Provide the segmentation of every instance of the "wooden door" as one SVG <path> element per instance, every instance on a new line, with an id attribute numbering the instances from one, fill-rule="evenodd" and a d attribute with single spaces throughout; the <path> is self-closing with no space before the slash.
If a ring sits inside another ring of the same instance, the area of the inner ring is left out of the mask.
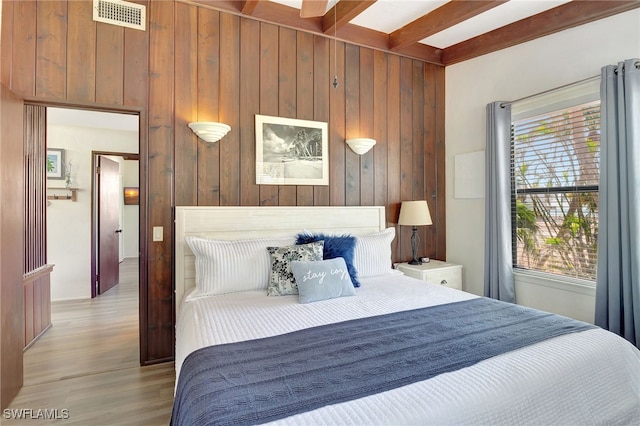
<path id="1" fill-rule="evenodd" d="M 24 314 L 23 272 L 24 260 L 24 218 L 25 210 L 24 185 L 23 116 L 24 112 L 23 101 L 2 84 L 0 98 L 0 161 L 2 169 L 0 175 L 0 188 L 2 196 L 0 214 L 0 389 L 0 409 L 6 408 L 22 386 L 23 382 Z"/>
<path id="2" fill-rule="evenodd" d="M 119 221 L 120 202 L 119 193 L 119 163 L 99 155 L 98 160 L 98 235 L 98 280 L 97 293 L 102 294 L 119 283 L 119 242 L 121 231 Z"/>

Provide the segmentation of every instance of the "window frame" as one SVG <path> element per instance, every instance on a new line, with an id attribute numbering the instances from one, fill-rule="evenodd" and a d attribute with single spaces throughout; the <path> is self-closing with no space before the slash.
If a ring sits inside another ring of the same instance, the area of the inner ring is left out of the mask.
<path id="1" fill-rule="evenodd" d="M 552 282 L 587 288 L 595 288 L 595 280 L 590 280 L 583 277 L 528 268 L 518 264 L 518 244 L 517 199 L 522 196 L 532 195 L 574 193 L 578 194 L 595 193 L 599 194 L 600 190 L 599 185 L 571 185 L 544 187 L 516 188 L 517 174 L 514 154 L 517 146 L 516 131 L 515 123 L 521 120 L 585 105 L 595 101 L 600 101 L 598 81 L 594 78 L 540 94 L 523 100 L 523 105 L 518 105 L 518 101 L 511 103 L 515 113 L 512 112 L 511 127 L 511 142 L 510 146 L 511 154 L 511 206 L 512 232 L 512 257 L 514 274 L 533 277 L 540 277 Z M 599 214 L 599 197 L 596 214 Z"/>

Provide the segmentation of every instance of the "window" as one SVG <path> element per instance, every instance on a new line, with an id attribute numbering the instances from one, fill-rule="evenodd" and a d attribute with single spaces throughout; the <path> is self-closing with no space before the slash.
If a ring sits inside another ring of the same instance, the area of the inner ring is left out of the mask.
<path id="1" fill-rule="evenodd" d="M 553 94 L 535 105 L 522 106 L 512 105 L 512 198 L 513 254 L 514 268 L 530 270 L 571 277 L 595 282 L 597 257 L 599 160 L 600 156 L 600 103 L 599 99 L 586 101 L 596 96 L 597 92 L 592 83 L 589 96 L 566 96 L 566 92 Z"/>

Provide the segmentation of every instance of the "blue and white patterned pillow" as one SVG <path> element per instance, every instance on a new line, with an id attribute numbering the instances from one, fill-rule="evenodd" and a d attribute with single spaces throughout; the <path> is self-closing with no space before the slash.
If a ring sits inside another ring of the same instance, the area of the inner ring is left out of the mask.
<path id="1" fill-rule="evenodd" d="M 317 261 L 322 260 L 324 241 L 319 241 L 307 244 L 282 247 L 267 247 L 271 261 L 271 267 L 270 278 L 266 293 L 271 296 L 299 294 L 295 279 L 291 270 L 291 261 Z"/>
<path id="2" fill-rule="evenodd" d="M 335 298 L 355 295 L 355 289 L 351 280 L 347 266 L 343 258 L 338 257 L 327 260 L 311 262 L 307 261 L 291 261 L 291 268 L 298 287 L 299 297 L 299 303 L 308 303 Z"/>

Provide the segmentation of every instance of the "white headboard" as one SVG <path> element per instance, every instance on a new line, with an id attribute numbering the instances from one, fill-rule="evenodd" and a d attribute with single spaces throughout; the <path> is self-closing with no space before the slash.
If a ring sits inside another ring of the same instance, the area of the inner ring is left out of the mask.
<path id="1" fill-rule="evenodd" d="M 305 229 L 311 231 L 339 234 L 348 233 L 354 235 L 362 235 L 383 230 L 386 226 L 385 208 L 380 206 L 328 207 L 178 207 L 175 212 L 175 271 L 176 313 L 183 298 L 195 285 L 195 257 L 185 242 L 185 236 L 196 235 L 212 239 L 227 240 L 258 238 L 269 236 L 280 236 L 295 235 Z"/>

